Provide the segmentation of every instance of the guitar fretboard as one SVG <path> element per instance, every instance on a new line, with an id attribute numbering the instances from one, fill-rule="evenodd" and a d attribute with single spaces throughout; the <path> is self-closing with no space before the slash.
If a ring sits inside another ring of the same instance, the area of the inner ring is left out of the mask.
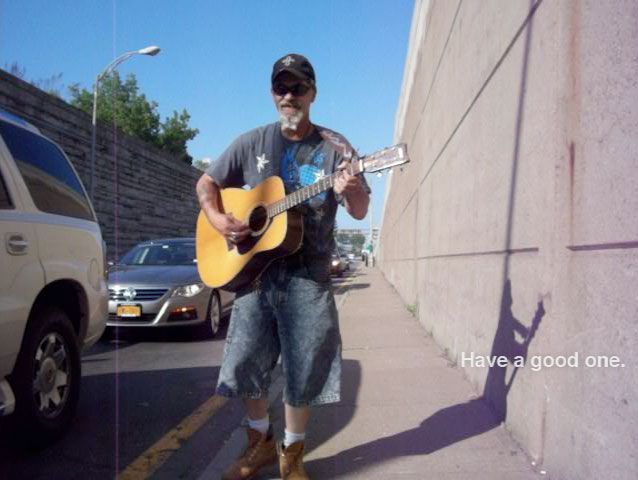
<path id="1" fill-rule="evenodd" d="M 269 219 L 289 209 L 294 207 L 311 198 L 333 187 L 336 174 L 332 174 L 321 178 L 319 180 L 312 184 L 302 188 L 288 195 L 282 199 L 272 204 L 267 207 Z"/>
<path id="2" fill-rule="evenodd" d="M 356 156 L 352 158 L 349 167 L 351 175 L 357 175 L 364 172 L 375 172 L 403 164 L 409 161 L 407 154 L 407 148 L 405 144 L 399 144 L 379 151 L 367 156 L 360 157 Z M 272 218 L 333 187 L 335 179 L 340 172 L 338 171 L 331 174 L 320 178 L 314 183 L 285 196 L 284 198 L 266 207 L 268 218 Z"/>

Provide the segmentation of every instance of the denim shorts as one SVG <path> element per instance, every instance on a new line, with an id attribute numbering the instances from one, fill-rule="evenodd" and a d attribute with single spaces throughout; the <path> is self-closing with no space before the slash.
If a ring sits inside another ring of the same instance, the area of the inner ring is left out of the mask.
<path id="1" fill-rule="evenodd" d="M 248 290 L 237 293 L 232 310 L 224 351 L 224 356 L 217 387 L 217 394 L 228 397 L 266 398 L 271 381 L 271 374 L 281 354 L 284 381 L 283 401 L 289 405 L 299 407 L 338 402 L 340 397 L 341 357 L 341 338 L 338 322 L 338 316 L 331 284 L 329 278 L 319 278 L 312 274 L 312 267 L 284 259 L 273 262 L 261 276 Z"/>

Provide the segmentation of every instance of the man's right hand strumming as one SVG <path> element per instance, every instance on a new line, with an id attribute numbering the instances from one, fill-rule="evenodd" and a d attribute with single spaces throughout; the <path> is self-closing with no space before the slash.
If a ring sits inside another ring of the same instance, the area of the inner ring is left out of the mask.
<path id="1" fill-rule="evenodd" d="M 219 186 L 211 176 L 205 173 L 199 179 L 196 187 L 200 206 L 212 226 L 231 243 L 239 243 L 249 236 L 251 232 L 247 224 L 236 218 L 232 214 L 226 214 L 221 212 L 218 204 L 219 194 Z"/>

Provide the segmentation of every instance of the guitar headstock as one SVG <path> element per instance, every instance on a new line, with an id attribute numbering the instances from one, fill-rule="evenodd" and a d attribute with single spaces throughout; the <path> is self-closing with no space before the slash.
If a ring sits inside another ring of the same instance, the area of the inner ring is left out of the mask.
<path id="1" fill-rule="evenodd" d="M 410 161 L 407 150 L 407 146 L 404 142 L 396 145 L 386 148 L 360 158 L 363 167 L 361 171 L 370 173 L 377 172 L 397 166 L 407 163 Z"/>

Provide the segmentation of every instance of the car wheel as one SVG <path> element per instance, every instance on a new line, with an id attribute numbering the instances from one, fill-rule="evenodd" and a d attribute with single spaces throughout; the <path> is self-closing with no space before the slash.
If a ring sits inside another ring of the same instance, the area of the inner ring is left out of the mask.
<path id="1" fill-rule="evenodd" d="M 15 420 L 19 439 L 26 446 L 38 448 L 48 445 L 66 431 L 74 417 L 79 397 L 81 374 L 80 356 L 76 336 L 66 313 L 57 307 L 44 307 L 35 313 L 35 318 L 28 325 L 19 355 L 10 379 L 16 398 Z"/>
<path id="2" fill-rule="evenodd" d="M 206 322 L 204 326 L 204 332 L 205 336 L 211 338 L 215 336 L 218 332 L 220 327 L 221 321 L 221 307 L 219 295 L 217 291 L 213 291 L 211 294 L 208 307 L 207 318 Z"/>

